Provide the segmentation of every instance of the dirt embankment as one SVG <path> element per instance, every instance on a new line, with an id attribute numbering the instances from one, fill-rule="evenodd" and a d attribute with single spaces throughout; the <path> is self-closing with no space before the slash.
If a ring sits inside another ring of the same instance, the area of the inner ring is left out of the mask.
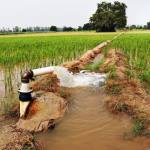
<path id="1" fill-rule="evenodd" d="M 117 114 L 121 113 L 125 113 L 139 120 L 143 120 L 143 126 L 142 130 L 147 129 L 150 125 L 150 97 L 149 93 L 145 90 L 142 84 L 136 77 L 133 70 L 132 71 L 129 65 L 128 66 L 128 61 L 127 56 L 126 56 L 122 53 L 119 51 L 113 49 L 109 51 L 105 59 L 104 63 L 100 67 L 100 72 L 104 72 L 109 74 L 108 79 L 106 85 L 106 92 L 108 93 L 109 97 L 108 101 L 107 102 L 107 106 L 110 111 Z"/>
<path id="2" fill-rule="evenodd" d="M 85 66 L 89 63 L 97 56 L 99 55 L 97 54 L 100 54 L 104 48 L 110 44 L 110 41 L 105 41 L 107 42 L 104 42 L 100 44 L 96 47 L 91 50 L 88 51 L 84 54 L 78 59 L 74 61 L 70 62 L 66 62 L 65 64 L 62 64 L 62 66 L 68 68 L 68 70 L 74 72 L 78 72 L 83 69 L 84 69 Z"/>

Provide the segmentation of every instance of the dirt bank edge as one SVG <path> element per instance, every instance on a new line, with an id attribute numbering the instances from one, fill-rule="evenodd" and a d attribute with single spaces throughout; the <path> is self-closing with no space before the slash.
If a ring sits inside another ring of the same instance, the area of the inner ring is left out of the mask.
<path id="1" fill-rule="evenodd" d="M 111 50 L 108 52 L 104 62 L 99 68 L 99 72 L 103 72 L 108 74 L 108 79 L 107 79 L 105 91 L 109 96 L 109 98 L 106 105 L 107 107 L 112 113 L 120 115 L 121 113 L 125 113 L 133 118 L 134 122 L 134 126 L 133 127 L 132 132 L 135 136 L 139 135 L 150 136 L 149 128 L 150 124 L 150 96 L 146 89 L 143 86 L 139 79 L 138 79 L 129 65 L 127 56 L 122 53 L 121 51 L 113 49 L 109 49 Z"/>

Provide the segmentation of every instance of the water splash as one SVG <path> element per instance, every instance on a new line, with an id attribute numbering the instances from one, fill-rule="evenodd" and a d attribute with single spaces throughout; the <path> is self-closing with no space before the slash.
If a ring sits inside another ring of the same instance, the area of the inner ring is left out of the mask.
<path id="1" fill-rule="evenodd" d="M 105 82 L 106 78 L 106 74 L 95 73 L 93 72 L 80 71 L 80 73 L 77 73 L 73 74 L 73 73 L 68 71 L 66 68 L 57 66 L 55 67 L 54 68 L 54 73 L 56 73 L 58 78 L 60 81 L 60 85 L 63 87 L 70 87 L 68 88 L 74 87 L 78 87 L 91 86 L 98 87 L 102 86 Z"/>

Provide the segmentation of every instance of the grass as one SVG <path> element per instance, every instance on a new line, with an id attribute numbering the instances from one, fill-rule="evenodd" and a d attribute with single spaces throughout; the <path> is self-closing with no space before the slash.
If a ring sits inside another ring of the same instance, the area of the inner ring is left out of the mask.
<path id="1" fill-rule="evenodd" d="M 104 58 L 100 59 L 97 63 L 90 63 L 86 65 L 84 69 L 92 72 L 99 72 L 99 69 L 102 64 L 103 64 L 104 60 Z"/>
<path id="2" fill-rule="evenodd" d="M 83 33 L 79 34 L 75 33 L 63 33 L 65 34 L 59 33 L 52 33 L 47 35 L 46 33 L 44 34 L 35 34 L 33 37 L 30 33 L 28 36 L 23 36 L 19 35 L 7 37 L 3 36 L 3 39 L 1 35 L 0 38 L 0 65 L 6 67 L 13 67 L 17 65 L 25 67 L 25 66 L 29 66 L 32 68 L 46 66 L 53 65 L 57 65 L 62 63 L 66 61 L 72 60 L 78 57 L 86 51 L 94 47 L 102 42 L 106 40 L 111 39 L 116 35 L 112 34 L 97 34 L 92 32 L 90 33 Z"/>
<path id="3" fill-rule="evenodd" d="M 128 110 L 128 105 L 124 103 L 119 102 L 121 103 L 116 103 L 114 107 L 115 112 L 116 111 L 123 112 L 127 112 Z"/>
<path id="4" fill-rule="evenodd" d="M 147 119 L 143 118 L 135 118 L 133 121 L 133 126 L 129 132 L 125 132 L 123 137 L 125 138 L 123 139 L 129 140 L 134 138 L 138 136 L 144 136 L 148 138 L 150 138 L 150 132 L 147 128 L 147 122 L 148 124 Z"/>
<path id="5" fill-rule="evenodd" d="M 146 128 L 145 125 L 146 124 L 144 119 L 135 119 L 134 121 L 134 125 L 132 129 L 132 131 L 134 135 L 134 136 L 138 136 L 143 134 L 143 132 L 145 129 Z"/>
<path id="6" fill-rule="evenodd" d="M 129 65 L 131 66 L 131 70 L 134 70 L 137 74 L 137 75 L 141 80 L 147 82 L 149 85 L 150 83 L 150 34 L 148 33 L 131 33 L 129 34 L 125 34 L 120 37 L 116 40 L 114 40 L 111 46 L 112 48 L 121 49 L 129 58 Z M 131 72 L 130 75 L 132 76 Z"/>
<path id="7" fill-rule="evenodd" d="M 114 84 L 110 87 L 112 88 L 108 87 L 106 87 L 107 90 L 109 94 L 114 95 L 119 95 L 120 94 L 122 89 L 120 85 Z"/>

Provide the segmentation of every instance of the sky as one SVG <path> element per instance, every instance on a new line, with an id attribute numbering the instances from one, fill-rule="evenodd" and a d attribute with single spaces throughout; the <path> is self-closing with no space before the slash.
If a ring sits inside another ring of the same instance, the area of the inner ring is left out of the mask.
<path id="1" fill-rule="evenodd" d="M 0 28 L 4 27 L 8 27 L 11 28 L 15 26 L 25 27 L 32 26 L 48 26 L 55 25 L 59 27 L 68 26 L 76 27 L 81 26 L 89 21 L 90 16 L 95 12 L 97 7 L 97 3 L 99 3 L 103 1 L 101 0 L 0 0 Z M 134 24 L 139 25 L 143 25 L 150 21 L 150 0 L 119 0 L 117 1 L 125 2 L 128 7 L 127 9 L 128 25 Z M 112 2 L 115 0 L 102 0 L 108 2 Z"/>

